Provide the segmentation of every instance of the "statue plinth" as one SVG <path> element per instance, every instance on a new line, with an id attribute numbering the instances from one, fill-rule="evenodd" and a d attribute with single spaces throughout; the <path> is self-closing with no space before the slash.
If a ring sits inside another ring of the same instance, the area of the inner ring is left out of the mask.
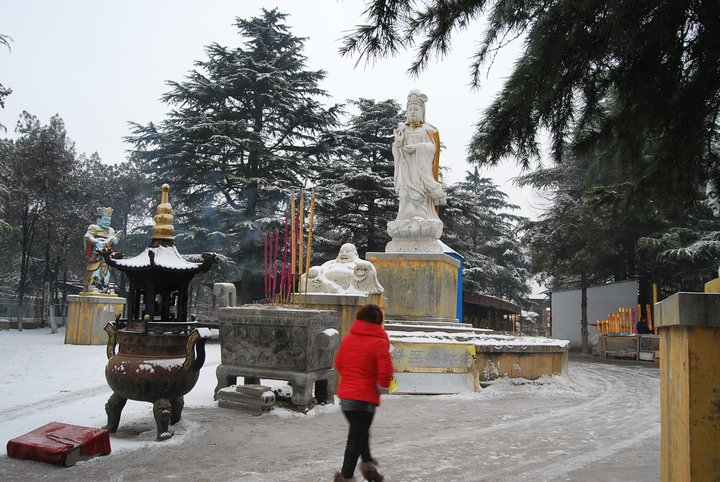
<path id="1" fill-rule="evenodd" d="M 91 345 L 105 345 L 108 341 L 108 335 L 104 329 L 106 324 L 122 314 L 126 299 L 116 295 L 85 293 L 80 295 L 68 295 L 68 307 L 67 324 L 65 338 L 65 344 Z"/>
<path id="2" fill-rule="evenodd" d="M 315 293 L 310 292 L 306 293 L 294 293 L 294 303 L 298 304 L 308 309 L 336 311 L 338 315 L 339 330 L 342 338 L 348 333 L 356 317 L 357 312 L 362 306 L 370 303 L 378 305 L 382 308 L 385 304 L 385 298 L 384 293 L 368 294 L 349 294 Z"/>
<path id="3" fill-rule="evenodd" d="M 373 263 L 385 288 L 385 310 L 386 320 L 407 320 L 449 322 L 457 322 L 457 306 L 458 272 L 460 261 L 444 253 L 376 252 L 368 252 L 365 257 Z"/>
<path id="4" fill-rule="evenodd" d="M 434 219 L 425 219 L 417 217 L 415 218 L 390 221 L 387 225 L 387 231 L 392 239 L 386 246 L 386 252 L 429 253 L 443 253 L 443 247 L 439 240 L 443 230 L 443 225 L 442 221 Z"/>

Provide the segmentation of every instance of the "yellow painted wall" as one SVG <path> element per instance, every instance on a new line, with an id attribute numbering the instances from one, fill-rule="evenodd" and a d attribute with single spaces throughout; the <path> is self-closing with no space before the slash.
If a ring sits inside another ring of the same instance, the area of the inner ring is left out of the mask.
<path id="1" fill-rule="evenodd" d="M 489 381 L 500 377 L 523 378 L 533 380 L 545 375 L 558 375 L 565 372 L 567 365 L 567 351 L 552 353 L 545 352 L 525 353 L 512 352 L 494 353 L 484 353 L 478 352 L 476 362 L 481 381 Z"/>
<path id="2" fill-rule="evenodd" d="M 107 322 L 115 320 L 118 315 L 122 315 L 125 299 L 117 296 L 81 296 L 68 296 L 68 313 L 65 340 L 65 344 L 98 345 L 105 345 L 109 340 L 104 328 Z"/>

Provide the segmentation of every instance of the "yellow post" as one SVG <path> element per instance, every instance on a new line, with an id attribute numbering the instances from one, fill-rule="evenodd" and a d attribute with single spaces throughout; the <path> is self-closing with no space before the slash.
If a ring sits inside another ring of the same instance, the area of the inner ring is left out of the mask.
<path id="1" fill-rule="evenodd" d="M 291 263 L 290 268 L 291 284 L 290 291 L 291 303 L 294 303 L 294 294 L 296 287 L 296 254 L 296 247 L 297 239 L 296 241 L 295 201 L 294 194 L 291 200 Z"/>
<path id="2" fill-rule="evenodd" d="M 660 362 L 661 414 L 661 472 L 663 481 L 709 481 L 720 480 L 720 390 L 717 385 L 720 378 L 720 357 L 718 350 L 720 343 L 720 293 L 684 293 L 680 292 L 655 305 L 655 323 L 660 335 L 660 348 L 662 355 Z"/>
<path id="3" fill-rule="evenodd" d="M 298 258 L 298 276 L 304 273 L 303 263 L 304 249 L 304 194 L 301 190 L 299 205 L 299 221 L 298 234 L 299 238 L 298 241 L 299 245 Z"/>

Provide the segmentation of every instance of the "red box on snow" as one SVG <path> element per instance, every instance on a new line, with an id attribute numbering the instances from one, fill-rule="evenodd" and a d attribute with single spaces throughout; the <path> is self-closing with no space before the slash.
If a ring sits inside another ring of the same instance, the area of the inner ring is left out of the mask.
<path id="1" fill-rule="evenodd" d="M 95 455 L 111 453 L 111 448 L 108 430 L 67 424 L 58 422 L 52 422 L 7 442 L 7 452 L 8 456 L 19 459 L 26 459 L 70 466 L 81 460 L 85 460 Z"/>

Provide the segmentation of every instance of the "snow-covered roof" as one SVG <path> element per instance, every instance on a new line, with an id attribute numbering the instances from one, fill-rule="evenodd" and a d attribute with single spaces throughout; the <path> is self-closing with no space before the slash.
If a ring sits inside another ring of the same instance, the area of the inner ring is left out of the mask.
<path id="1" fill-rule="evenodd" d="M 141 253 L 133 258 L 113 260 L 115 265 L 121 269 L 123 268 L 138 269 L 151 267 L 152 264 L 159 268 L 171 270 L 186 271 L 197 270 L 200 264 L 187 261 L 180 255 L 175 246 L 160 246 L 158 247 L 148 247 Z M 154 256 L 154 263 L 151 263 L 150 256 L 152 252 Z"/>

